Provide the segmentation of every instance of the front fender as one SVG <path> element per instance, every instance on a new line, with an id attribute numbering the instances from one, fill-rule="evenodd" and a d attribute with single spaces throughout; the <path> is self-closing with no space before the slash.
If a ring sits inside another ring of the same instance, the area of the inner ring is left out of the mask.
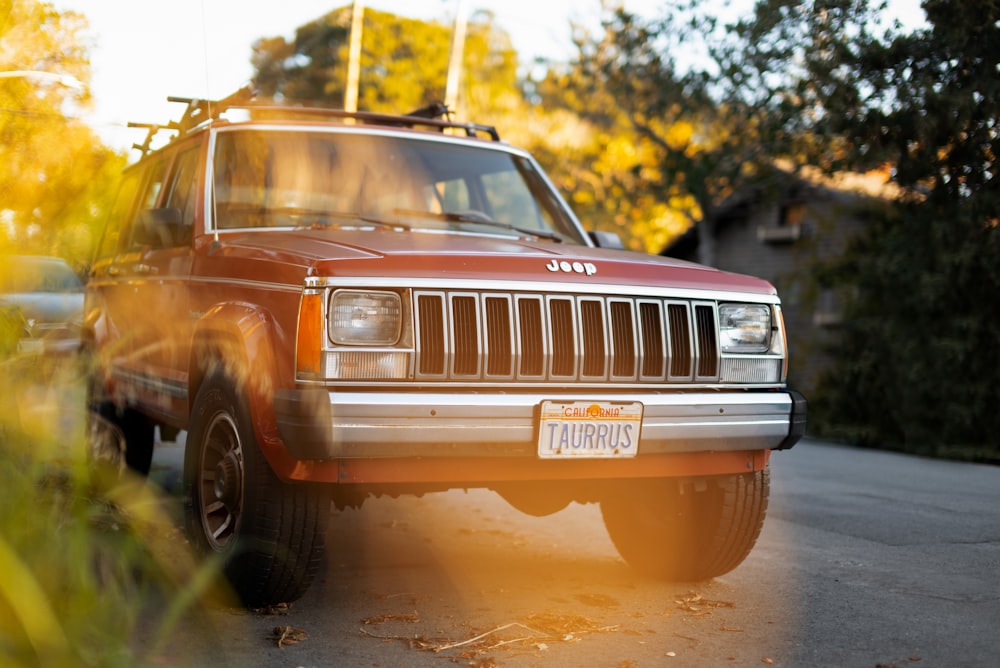
<path id="1" fill-rule="evenodd" d="M 189 393 L 192 402 L 209 371 L 221 365 L 237 384 L 237 392 L 244 392 L 248 403 L 255 436 L 262 452 L 275 474 L 283 480 L 288 480 L 300 464 L 290 456 L 278 432 L 272 398 L 279 387 L 291 386 L 293 373 L 290 363 L 281 363 L 282 359 L 293 359 L 293 338 L 289 338 L 269 313 L 251 304 L 235 302 L 216 305 L 202 316 L 196 324 L 191 351 Z M 287 350 L 288 354 L 282 355 L 281 350 Z"/>

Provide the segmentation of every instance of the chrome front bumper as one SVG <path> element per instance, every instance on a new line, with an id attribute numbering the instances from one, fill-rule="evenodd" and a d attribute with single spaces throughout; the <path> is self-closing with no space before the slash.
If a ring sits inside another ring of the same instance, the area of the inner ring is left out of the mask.
<path id="1" fill-rule="evenodd" d="M 697 391 L 658 394 L 540 393 L 523 394 L 332 392 L 318 388 L 278 390 L 274 402 L 278 430 L 292 457 L 304 460 L 404 457 L 536 456 L 538 409 L 543 400 L 638 401 L 644 405 L 639 454 L 657 453 L 789 449 L 805 434 L 806 400 L 795 391 L 729 392 Z"/>

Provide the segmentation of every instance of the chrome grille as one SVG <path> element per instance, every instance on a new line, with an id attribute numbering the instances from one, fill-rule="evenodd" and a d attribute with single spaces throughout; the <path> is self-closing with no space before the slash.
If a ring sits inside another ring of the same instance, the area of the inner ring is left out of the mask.
<path id="1" fill-rule="evenodd" d="M 485 381 L 671 383 L 718 381 L 719 377 L 719 355 L 716 304 L 707 302 L 643 297 L 495 292 L 478 293 L 458 290 L 415 290 L 416 378 L 423 380 L 472 380 Z"/>

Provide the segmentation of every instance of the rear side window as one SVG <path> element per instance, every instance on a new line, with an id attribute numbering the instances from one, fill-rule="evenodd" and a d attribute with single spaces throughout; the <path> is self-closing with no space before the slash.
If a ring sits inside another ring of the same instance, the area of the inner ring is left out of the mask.
<path id="1" fill-rule="evenodd" d="M 118 252 L 122 231 L 129 219 L 142 173 L 133 170 L 123 176 L 116 199 L 110 212 L 101 242 L 98 249 L 97 258 L 111 258 Z"/>
<path id="2" fill-rule="evenodd" d="M 142 187 L 138 203 L 138 207 L 130 212 L 130 218 L 128 222 L 129 234 L 129 248 L 137 248 L 143 246 L 136 238 L 136 220 L 142 211 L 156 207 L 163 186 L 166 173 L 167 160 L 163 157 L 151 163 L 147 171 L 148 177 Z"/>
<path id="3" fill-rule="evenodd" d="M 180 215 L 180 227 L 174 239 L 174 245 L 189 245 L 196 212 L 197 188 L 197 177 L 199 152 L 198 147 L 192 147 L 179 154 L 169 181 L 164 207 L 176 209 Z"/>

